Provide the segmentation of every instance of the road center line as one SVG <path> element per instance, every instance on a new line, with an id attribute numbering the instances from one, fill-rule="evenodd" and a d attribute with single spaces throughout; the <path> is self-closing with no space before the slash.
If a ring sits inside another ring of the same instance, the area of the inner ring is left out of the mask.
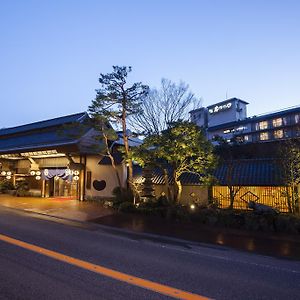
<path id="1" fill-rule="evenodd" d="M 175 298 L 179 299 L 194 300 L 203 300 L 208 298 L 200 295 L 191 293 L 165 285 L 133 276 L 91 263 L 72 257 L 54 251 L 21 241 L 10 237 L 5 235 L 0 234 L 0 240 L 7 243 L 18 246 L 25 249 L 41 254 L 66 263 L 112 278 L 121 281 L 146 289 Z"/>

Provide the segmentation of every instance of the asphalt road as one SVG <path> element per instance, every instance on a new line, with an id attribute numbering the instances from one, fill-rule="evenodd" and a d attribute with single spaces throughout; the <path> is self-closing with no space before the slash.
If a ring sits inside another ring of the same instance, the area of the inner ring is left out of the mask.
<path id="1" fill-rule="evenodd" d="M 224 247 L 159 237 L 154 235 L 136 234 L 95 224 L 69 222 L 16 211 L 0 207 L 0 234 L 4 235 L 101 266 L 138 277 L 211 298 L 222 299 L 300 299 L 300 262 L 269 257 L 236 251 Z M 137 299 L 172 299 L 158 293 L 104 276 L 86 270 L 10 244 L 0 240 L 0 299 Z"/>

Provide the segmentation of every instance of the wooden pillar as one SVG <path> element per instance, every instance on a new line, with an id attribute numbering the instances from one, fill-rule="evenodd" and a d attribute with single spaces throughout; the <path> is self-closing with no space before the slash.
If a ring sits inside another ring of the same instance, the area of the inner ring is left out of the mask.
<path id="1" fill-rule="evenodd" d="M 45 197 L 45 183 L 46 185 L 45 180 L 42 180 L 42 191 L 41 196 L 44 197 Z"/>
<path id="2" fill-rule="evenodd" d="M 85 157 L 84 157 L 80 155 L 80 164 L 84 166 L 80 171 L 79 182 L 79 199 L 80 201 L 84 201 L 85 195 L 85 168 Z"/>

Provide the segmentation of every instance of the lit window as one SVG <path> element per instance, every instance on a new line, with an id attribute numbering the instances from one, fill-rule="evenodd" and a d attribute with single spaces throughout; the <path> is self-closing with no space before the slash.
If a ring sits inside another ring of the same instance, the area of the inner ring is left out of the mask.
<path id="1" fill-rule="evenodd" d="M 244 141 L 249 141 L 249 136 L 247 135 L 244 136 Z"/>
<path id="2" fill-rule="evenodd" d="M 225 134 L 227 134 L 231 132 L 233 130 L 231 129 L 227 129 L 222 132 Z"/>
<path id="3" fill-rule="evenodd" d="M 295 117 L 295 123 L 298 123 L 296 124 L 300 123 L 300 114 L 296 114 Z"/>
<path id="4" fill-rule="evenodd" d="M 275 130 L 274 133 L 274 138 L 278 139 L 283 138 L 283 130 Z"/>
<path id="5" fill-rule="evenodd" d="M 260 135 L 260 140 L 268 140 L 269 139 L 269 135 L 268 132 L 261 132 Z"/>
<path id="6" fill-rule="evenodd" d="M 282 126 L 282 118 L 276 118 L 278 119 L 273 119 L 272 124 L 273 122 L 273 127 L 278 127 Z"/>
<path id="7" fill-rule="evenodd" d="M 262 130 L 269 128 L 268 127 L 268 122 L 266 121 L 263 121 L 259 122 L 259 129 Z"/>

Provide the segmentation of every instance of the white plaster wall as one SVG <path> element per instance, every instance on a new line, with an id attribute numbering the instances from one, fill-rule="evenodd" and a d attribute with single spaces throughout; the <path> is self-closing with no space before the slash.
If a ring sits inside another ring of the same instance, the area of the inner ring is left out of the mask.
<path id="1" fill-rule="evenodd" d="M 91 189 L 87 189 L 85 186 L 85 192 L 86 198 L 96 197 L 99 198 L 108 198 L 112 197 L 112 192 L 114 188 L 118 186 L 118 183 L 115 172 L 111 165 L 99 165 L 99 161 L 101 160 L 101 156 L 88 156 L 86 163 L 86 172 L 91 171 Z M 97 191 L 93 186 L 94 179 L 100 181 L 105 179 L 106 185 L 105 189 L 101 191 Z M 123 186 L 126 182 L 126 169 L 122 164 L 117 167 Z"/>

